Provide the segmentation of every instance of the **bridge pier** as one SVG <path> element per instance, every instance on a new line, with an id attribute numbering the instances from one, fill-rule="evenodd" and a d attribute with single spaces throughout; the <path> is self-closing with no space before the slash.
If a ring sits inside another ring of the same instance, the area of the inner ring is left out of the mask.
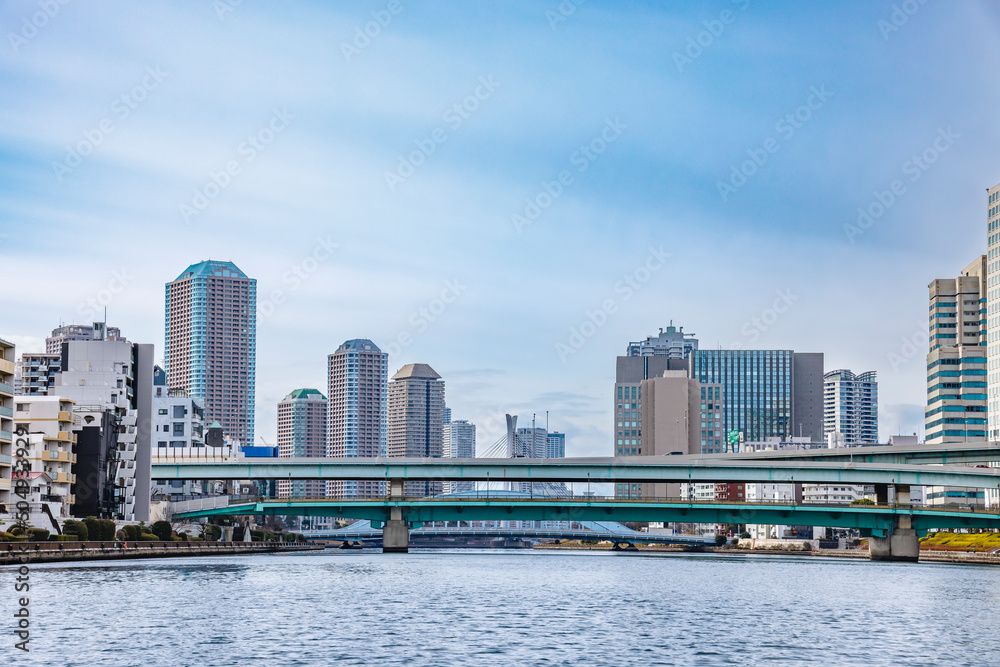
<path id="1" fill-rule="evenodd" d="M 409 541 L 409 525 L 402 515 L 402 508 L 393 506 L 390 510 L 390 516 L 383 526 L 383 553 L 407 553 Z M 389 499 L 403 499 L 403 479 L 391 479 L 389 483 Z"/>
<path id="2" fill-rule="evenodd" d="M 912 527 L 912 517 L 907 515 L 898 516 L 896 525 L 891 531 L 887 531 L 884 536 L 873 535 L 869 540 L 869 547 L 870 559 L 874 561 L 919 562 L 919 539 L 916 532 Z M 910 485 L 895 485 L 894 490 L 894 500 L 896 505 L 908 506 L 910 502 Z"/>

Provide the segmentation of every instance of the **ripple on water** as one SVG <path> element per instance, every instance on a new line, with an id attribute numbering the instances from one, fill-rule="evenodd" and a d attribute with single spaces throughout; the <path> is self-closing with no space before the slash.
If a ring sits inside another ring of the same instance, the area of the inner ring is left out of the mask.
<path id="1" fill-rule="evenodd" d="M 267 665 L 378 664 L 455 665 L 527 663 L 549 665 L 605 664 L 782 665 L 821 661 L 827 664 L 979 665 L 1000 663 L 993 625 L 1000 616 L 1000 580 L 995 569 L 956 566 L 876 564 L 849 560 L 555 552 L 460 551 L 386 556 L 376 553 L 296 554 L 39 566 L 32 567 L 32 653 L 18 664 L 61 665 Z M 6 596 L 9 615 L 15 601 Z"/>

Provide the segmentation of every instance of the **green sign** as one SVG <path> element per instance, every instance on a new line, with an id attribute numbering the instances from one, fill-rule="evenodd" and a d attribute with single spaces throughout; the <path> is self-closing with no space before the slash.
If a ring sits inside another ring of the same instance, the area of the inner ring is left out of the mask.
<path id="1" fill-rule="evenodd" d="M 736 444 L 740 442 L 740 432 L 736 430 L 730 430 L 727 434 L 727 442 L 730 444 Z"/>

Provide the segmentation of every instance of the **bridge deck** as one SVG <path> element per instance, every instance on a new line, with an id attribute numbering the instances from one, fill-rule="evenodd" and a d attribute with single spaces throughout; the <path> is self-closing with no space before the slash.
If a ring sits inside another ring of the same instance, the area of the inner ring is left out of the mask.
<path id="1" fill-rule="evenodd" d="M 892 529 L 901 515 L 911 517 L 913 527 L 919 530 L 955 528 L 1000 528 L 1000 511 L 949 508 L 873 505 L 820 505 L 816 504 L 707 501 L 703 502 L 572 498 L 446 498 L 403 498 L 335 499 L 308 501 L 286 500 L 243 503 L 174 514 L 177 519 L 224 515 L 243 515 L 254 514 L 347 517 L 380 521 L 387 521 L 393 508 L 399 508 L 407 521 L 417 524 L 437 521 L 517 520 L 554 521 L 598 521 L 602 520 L 732 524 L 769 524 L 827 526 L 847 528 Z"/>
<path id="2" fill-rule="evenodd" d="M 524 459 L 356 458 L 340 459 L 318 458 L 244 459 L 214 461 L 194 459 L 168 461 L 156 458 L 152 465 L 152 479 L 343 480 L 487 481 L 492 482 L 533 481 L 614 483 L 619 482 L 785 482 L 844 484 L 894 484 L 924 486 L 949 486 L 1000 489 L 1000 468 L 871 462 L 845 463 L 841 461 L 722 458 L 697 459 L 688 456 L 638 457 L 571 459 Z"/>

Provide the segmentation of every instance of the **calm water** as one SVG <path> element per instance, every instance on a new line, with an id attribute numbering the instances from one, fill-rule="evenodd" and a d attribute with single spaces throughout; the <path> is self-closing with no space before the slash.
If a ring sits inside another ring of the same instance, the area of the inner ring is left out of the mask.
<path id="1" fill-rule="evenodd" d="M 383 555 L 379 553 L 333 551 L 322 553 L 31 566 L 32 653 L 14 651 L 12 634 L 2 632 L 4 664 L 87 665 L 324 665 L 328 664 L 505 665 L 655 664 L 1000 665 L 1000 569 L 976 566 L 879 564 L 853 560 L 593 552 L 461 551 Z M 11 567 L 2 567 L 4 618 L 11 619 L 16 604 Z"/>

